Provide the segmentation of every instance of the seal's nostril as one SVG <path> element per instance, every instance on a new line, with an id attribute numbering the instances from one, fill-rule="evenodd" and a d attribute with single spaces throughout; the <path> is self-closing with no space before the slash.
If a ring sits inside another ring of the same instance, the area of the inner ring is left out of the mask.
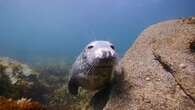
<path id="1" fill-rule="evenodd" d="M 107 52 L 106 51 L 102 51 L 102 54 L 104 58 L 107 57 Z"/>
<path id="2" fill-rule="evenodd" d="M 112 57 L 112 52 L 110 51 L 102 51 L 102 58 L 108 58 Z"/>

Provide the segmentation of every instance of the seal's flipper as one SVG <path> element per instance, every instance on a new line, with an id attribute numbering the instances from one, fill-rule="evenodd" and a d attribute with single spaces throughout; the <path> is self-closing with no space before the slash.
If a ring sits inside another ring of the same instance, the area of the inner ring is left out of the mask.
<path id="1" fill-rule="evenodd" d="M 72 78 L 71 78 L 68 84 L 68 89 L 71 94 L 76 96 L 78 94 L 78 90 L 79 86 L 77 82 L 77 81 Z"/>
<path id="2" fill-rule="evenodd" d="M 90 102 L 91 107 L 92 105 L 93 110 L 103 110 L 103 109 L 107 102 L 108 101 L 111 90 L 111 84 L 107 84 L 109 85 L 107 86 L 103 89 L 96 93 L 92 98 Z"/>

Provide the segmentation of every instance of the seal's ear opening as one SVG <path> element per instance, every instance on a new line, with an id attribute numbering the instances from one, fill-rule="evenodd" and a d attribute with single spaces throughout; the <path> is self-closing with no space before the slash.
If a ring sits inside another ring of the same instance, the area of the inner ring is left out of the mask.
<path id="1" fill-rule="evenodd" d="M 79 87 L 77 81 L 72 78 L 71 78 L 68 84 L 68 89 L 71 94 L 75 96 L 78 94 L 78 89 Z"/>

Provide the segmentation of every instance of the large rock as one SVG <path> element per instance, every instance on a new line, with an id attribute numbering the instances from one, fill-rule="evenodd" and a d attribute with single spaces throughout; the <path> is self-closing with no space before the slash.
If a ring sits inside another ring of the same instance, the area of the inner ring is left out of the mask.
<path id="1" fill-rule="evenodd" d="M 127 52 L 122 60 L 123 74 L 123 79 L 118 82 L 113 89 L 110 99 L 104 109 L 107 110 L 195 110 L 195 16 L 190 18 L 174 20 L 159 23 L 151 26 L 144 31 L 138 38 L 133 46 Z"/>

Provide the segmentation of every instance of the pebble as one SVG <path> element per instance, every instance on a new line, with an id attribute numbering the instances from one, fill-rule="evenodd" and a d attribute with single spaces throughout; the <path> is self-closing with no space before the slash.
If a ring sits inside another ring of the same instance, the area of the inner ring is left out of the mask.
<path id="1" fill-rule="evenodd" d="M 186 65 L 182 63 L 178 66 L 181 67 L 182 69 L 186 68 Z"/>
<path id="2" fill-rule="evenodd" d="M 146 77 L 145 80 L 148 81 L 151 79 L 148 77 Z"/>

